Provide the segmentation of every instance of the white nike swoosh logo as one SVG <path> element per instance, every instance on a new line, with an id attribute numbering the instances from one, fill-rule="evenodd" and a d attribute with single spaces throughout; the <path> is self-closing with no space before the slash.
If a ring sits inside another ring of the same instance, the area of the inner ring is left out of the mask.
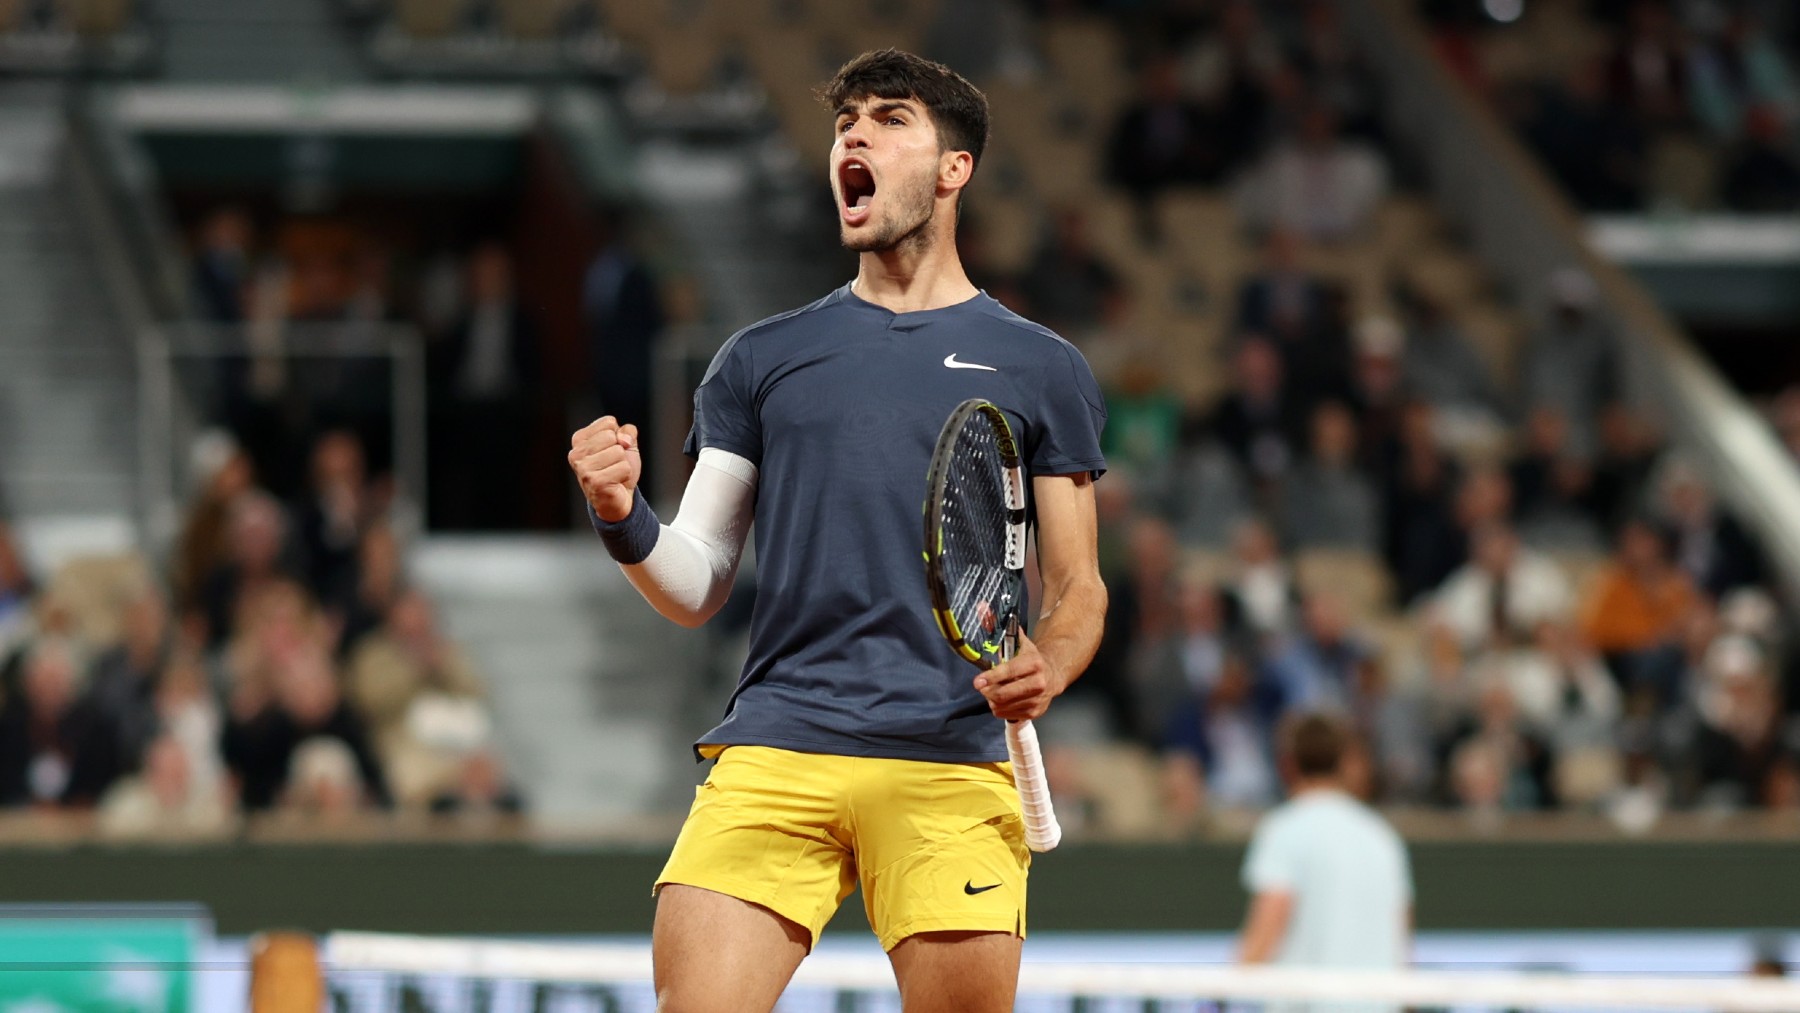
<path id="1" fill-rule="evenodd" d="M 952 353 L 943 360 L 943 365 L 949 368 L 958 369 L 971 369 L 991 371 L 997 371 L 996 367 L 978 364 L 961 362 L 956 360 L 956 354 Z"/>

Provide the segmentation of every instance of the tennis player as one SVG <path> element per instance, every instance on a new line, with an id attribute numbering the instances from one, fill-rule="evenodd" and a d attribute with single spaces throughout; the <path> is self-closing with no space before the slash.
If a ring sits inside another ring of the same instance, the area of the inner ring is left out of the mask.
<path id="1" fill-rule="evenodd" d="M 1282 727 L 1280 764 L 1290 792 L 1289 800 L 1266 815 L 1255 830 L 1243 865 L 1243 881 L 1252 898 L 1240 941 L 1240 961 L 1250 964 L 1274 963 L 1286 966 L 1398 970 L 1406 964 L 1410 948 L 1413 894 L 1408 854 L 1398 834 L 1376 813 L 1348 793 L 1345 775 L 1346 755 L 1351 745 L 1345 723 L 1333 716 L 1306 714 L 1293 717 Z M 1336 1004 L 1271 1006 L 1287 1013 L 1376 1013 L 1380 1006 Z"/>
<path id="2" fill-rule="evenodd" d="M 1083 671 L 1097 647 L 1107 598 L 1097 568 L 1093 482 L 1102 472 L 1103 399 L 1081 354 L 1052 332 L 1010 312 L 970 284 L 955 249 L 959 204 L 989 137 L 986 97 L 946 66 L 886 49 L 853 59 L 819 93 L 833 114 L 829 172 L 843 245 L 861 254 L 855 279 L 814 303 L 739 331 L 720 350 L 695 394 L 695 420 L 684 449 L 697 460 L 674 522 L 662 525 L 636 487 L 640 466 L 637 428 L 607 416 L 574 434 L 569 456 L 607 550 L 657 611 L 685 626 L 703 624 L 726 599 L 751 522 L 755 521 L 758 591 L 748 659 L 723 721 L 695 744 L 701 758 L 716 758 L 658 882 L 653 946 L 659 1009 L 668 1013 L 769 1011 L 836 908 L 860 883 L 868 916 L 893 964 L 906 1013 L 1011 1011 L 1026 920 L 1027 850 L 1000 719 L 1035 719 Z M 926 473 L 939 428 L 960 400 L 982 396 L 1006 410 L 1030 472 L 1043 600 L 1035 630 L 1008 664 L 978 675 L 945 644 L 933 622 L 920 544 Z"/>

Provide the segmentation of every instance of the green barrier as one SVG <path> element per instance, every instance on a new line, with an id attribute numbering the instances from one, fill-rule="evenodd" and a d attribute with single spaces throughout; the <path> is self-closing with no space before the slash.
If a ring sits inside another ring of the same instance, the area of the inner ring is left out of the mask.
<path id="1" fill-rule="evenodd" d="M 202 922 L 192 917 L 83 916 L 75 913 L 0 911 L 0 1011 L 29 1010 L 33 1013 L 182 1013 L 190 1008 L 192 963 L 198 948 Z"/>
<path id="2" fill-rule="evenodd" d="M 665 847 L 572 850 L 519 844 L 304 845 L 249 844 L 181 849 L 83 847 L 0 850 L 0 903 L 189 901 L 207 906 L 221 934 L 240 935 L 273 928 L 488 934 L 645 933 L 654 913 L 649 888 L 666 855 Z M 1609 842 L 1413 843 L 1418 926 L 1425 930 L 1736 929 L 1791 926 L 1800 889 L 1800 848 L 1785 842 Z M 1241 845 L 1201 844 L 1142 846 L 1070 844 L 1033 862 L 1029 920 L 1033 929 L 1065 931 L 1220 931 L 1237 927 L 1246 901 L 1238 881 Z M 849 899 L 833 924 L 833 931 L 866 931 L 859 897 Z"/>

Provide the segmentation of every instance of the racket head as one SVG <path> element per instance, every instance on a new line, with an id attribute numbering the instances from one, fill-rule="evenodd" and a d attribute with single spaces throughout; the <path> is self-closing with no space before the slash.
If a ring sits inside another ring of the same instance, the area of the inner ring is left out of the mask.
<path id="1" fill-rule="evenodd" d="M 1017 444 L 1004 413 L 989 401 L 977 398 L 962 402 L 948 417 L 935 447 L 928 475 L 924 515 L 925 562 L 934 618 L 942 635 L 960 657 L 981 668 L 991 668 L 1006 659 L 1008 630 L 1017 630 L 1024 605 L 1025 585 L 1023 570 L 1025 515 L 1023 474 Z"/>

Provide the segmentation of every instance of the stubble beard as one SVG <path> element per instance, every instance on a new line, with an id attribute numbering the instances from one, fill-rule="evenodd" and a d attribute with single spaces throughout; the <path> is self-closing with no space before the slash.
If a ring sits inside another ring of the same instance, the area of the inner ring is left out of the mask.
<path id="1" fill-rule="evenodd" d="M 844 228 L 839 231 L 843 247 L 857 253 L 913 252 L 928 248 L 934 240 L 931 227 L 936 211 L 935 186 L 932 181 L 925 181 L 897 195 L 898 202 L 883 226 L 862 235 L 854 235 Z"/>

